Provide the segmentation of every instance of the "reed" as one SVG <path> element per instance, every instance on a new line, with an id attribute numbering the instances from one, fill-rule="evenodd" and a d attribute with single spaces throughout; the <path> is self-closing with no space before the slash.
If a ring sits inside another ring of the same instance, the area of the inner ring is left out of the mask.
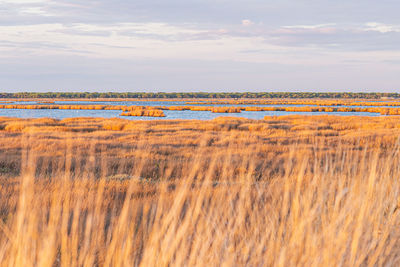
<path id="1" fill-rule="evenodd" d="M 285 107 L 276 107 L 272 106 L 266 107 L 256 107 L 252 106 L 244 107 L 240 107 L 228 106 L 224 107 L 202 106 L 170 106 L 166 107 L 158 106 L 132 106 L 110 105 L 24 105 L 16 104 L 0 105 L 0 109 L 50 109 L 73 110 L 123 110 L 122 116 L 140 116 L 163 117 L 165 116 L 162 110 L 180 111 L 184 110 L 199 111 L 209 111 L 215 113 L 239 113 L 242 111 L 274 111 L 297 112 L 358 112 L 379 113 L 382 115 L 400 115 L 400 108 L 396 107 L 396 105 L 392 103 L 392 107 L 347 107 L 317 106 L 290 106 L 296 102 L 294 102 Z M 285 103 L 283 102 L 273 102 L 276 103 Z M 316 103 L 308 103 L 312 105 Z"/>
<path id="2" fill-rule="evenodd" d="M 165 117 L 164 111 L 156 109 L 152 110 L 150 109 L 148 110 L 136 110 L 132 111 L 124 112 L 119 115 L 124 116 L 140 116 L 157 117 Z"/>
<path id="3" fill-rule="evenodd" d="M 400 101 L 367 101 L 348 99 L 333 99 L 335 100 L 327 99 L 326 100 L 320 99 L 283 99 L 279 100 L 273 99 L 241 99 L 237 100 L 229 99 L 203 99 L 202 101 L 192 100 L 185 102 L 186 104 L 219 105 L 223 104 L 228 105 L 303 105 L 326 106 L 371 106 L 382 107 L 386 106 L 395 107 L 400 107 Z"/>
<path id="4" fill-rule="evenodd" d="M 400 159 L 398 142 L 400 119 L 396 117 L 379 118 L 320 116 L 284 116 L 267 118 L 260 121 L 224 117 L 209 121 L 131 121 L 119 119 L 77 118 L 62 120 L 23 120 L 0 118 L 0 152 L 0 261 L 2 266 L 238 266 L 398 266 L 400 257 L 400 179 Z M 26 128 L 5 129 L 9 124 L 18 123 Z M 78 127 L 96 129 L 91 132 L 75 131 Z M 27 131 L 33 124 L 37 131 Z M 13 163 L 12 158 L 18 156 L 19 162 Z M 67 131 L 55 130 L 62 125 Z M 13 174 L 14 167 L 20 170 Z"/>
<path id="5" fill-rule="evenodd" d="M 214 107 L 213 109 L 212 107 L 212 112 L 215 113 L 241 113 L 241 108 L 237 107 Z"/>

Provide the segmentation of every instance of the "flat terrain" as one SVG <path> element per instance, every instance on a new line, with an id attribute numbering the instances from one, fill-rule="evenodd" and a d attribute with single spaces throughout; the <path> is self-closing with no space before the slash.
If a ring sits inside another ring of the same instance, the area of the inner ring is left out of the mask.
<path id="1" fill-rule="evenodd" d="M 152 119 L 149 117 L 171 119 L 188 119 L 209 120 L 217 117 L 222 113 L 228 113 L 232 116 L 253 119 L 261 119 L 265 116 L 278 116 L 295 114 L 304 115 L 380 116 L 400 115 L 400 102 L 395 100 L 380 101 L 368 99 L 265 99 L 261 98 L 223 99 L 118 99 L 57 99 L 25 98 L 23 99 L 4 99 L 0 101 L 0 116 L 27 118 L 44 118 L 48 117 L 61 119 L 74 117 L 127 118 L 133 119 L 144 116 L 147 121 Z"/>
<path id="2" fill-rule="evenodd" d="M 365 150 L 383 147 L 392 148 L 400 135 L 400 117 L 348 117 L 344 118 L 333 116 L 282 116 L 280 117 L 267 117 L 263 120 L 253 120 L 223 117 L 208 121 L 189 121 L 185 120 L 165 121 L 130 121 L 121 119 L 75 118 L 61 120 L 47 119 L 20 119 L 0 118 L 0 174 L 5 175 L 20 175 L 21 155 L 24 150 L 35 155 L 39 163 L 46 162 L 37 167 L 51 169 L 59 160 L 65 158 L 67 153 L 72 153 L 77 166 L 84 167 L 88 157 L 96 157 L 96 164 L 100 164 L 100 158 L 105 158 L 107 175 L 130 173 L 129 163 L 137 157 L 146 159 L 149 168 L 164 166 L 168 161 L 180 162 L 195 155 L 199 147 L 207 152 L 206 155 L 212 156 L 234 146 L 238 154 L 252 147 L 257 150 L 257 156 L 263 161 L 278 161 L 287 157 L 291 151 L 306 153 L 308 157 L 317 153 L 335 153 L 338 147 L 346 151 Z M 147 175 L 143 178 L 155 178 L 163 173 L 164 169 L 159 169 L 160 174 Z M 100 167 L 96 165 L 97 172 Z"/>
<path id="3" fill-rule="evenodd" d="M 400 247 L 400 192 L 399 117 L 279 116 L 257 120 L 223 117 L 208 121 L 186 120 L 136 121 L 94 118 L 48 119 L 24 119 L 0 118 L 0 261 L 8 265 L 68 266 L 75 265 L 153 266 L 212 265 L 286 266 L 399 265 Z"/>

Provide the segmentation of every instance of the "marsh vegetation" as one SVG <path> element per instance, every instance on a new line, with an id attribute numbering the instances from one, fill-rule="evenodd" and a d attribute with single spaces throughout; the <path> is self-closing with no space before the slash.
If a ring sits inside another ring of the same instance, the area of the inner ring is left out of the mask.
<path id="1" fill-rule="evenodd" d="M 24 104 L 24 102 L 15 99 L 11 102 L 0 105 L 0 110 L 81 110 L 122 111 L 121 116 L 165 117 L 164 111 L 208 111 L 214 113 L 241 113 L 242 111 L 263 112 L 297 112 L 350 113 L 358 113 L 388 115 L 400 115 L 400 102 L 394 101 L 366 101 L 339 99 L 331 100 L 321 99 L 317 100 L 313 99 L 299 99 L 295 100 L 285 99 L 276 100 L 272 99 L 238 99 L 234 100 L 224 99 L 211 100 L 205 99 L 199 101 L 195 99 L 187 99 L 183 101 L 175 99 L 173 103 L 178 105 L 171 105 L 172 101 L 160 101 L 155 99 L 140 101 L 136 101 L 134 105 L 121 104 L 124 103 L 130 103 L 123 100 L 115 104 L 116 101 L 103 100 L 102 104 L 97 104 L 92 100 L 63 100 L 63 104 L 57 103 L 53 100 L 30 99 L 34 104 Z"/>
<path id="2" fill-rule="evenodd" d="M 220 118 L 210 121 L 131 121 L 120 119 L 75 118 L 62 120 L 48 119 L 29 120 L 0 118 L 0 167 L 1 177 L 0 200 L 0 262 L 5 266 L 200 266 L 208 265 L 273 266 L 377 266 L 398 265 L 400 253 L 400 201 L 400 169 L 398 139 L 400 132 L 400 117 L 384 117 L 284 116 L 254 120 L 231 118 Z"/>

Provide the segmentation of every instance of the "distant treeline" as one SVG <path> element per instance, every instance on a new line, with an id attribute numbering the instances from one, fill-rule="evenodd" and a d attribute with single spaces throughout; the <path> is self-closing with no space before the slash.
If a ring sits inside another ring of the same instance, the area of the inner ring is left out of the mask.
<path id="1" fill-rule="evenodd" d="M 72 98 L 70 99 L 79 98 L 151 98 L 158 99 L 181 98 L 241 98 L 337 98 L 352 99 L 356 98 L 365 99 L 400 98 L 400 93 L 366 93 L 344 92 L 326 92 L 322 93 L 314 92 L 255 92 L 233 93 L 218 93 L 196 92 L 170 93 L 160 92 L 156 93 L 134 92 L 126 92 L 122 93 L 112 92 L 84 92 L 80 93 L 76 92 L 48 92 L 44 93 L 30 92 L 20 92 L 18 93 L 0 93 L 0 98 Z"/>

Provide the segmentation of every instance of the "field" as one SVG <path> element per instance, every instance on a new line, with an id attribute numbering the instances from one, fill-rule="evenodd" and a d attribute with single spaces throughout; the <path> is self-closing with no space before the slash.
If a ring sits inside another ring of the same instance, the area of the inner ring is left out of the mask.
<path id="1" fill-rule="evenodd" d="M 0 118 L 0 261 L 3 266 L 289 266 L 398 266 L 400 262 L 400 161 L 399 149 L 400 120 L 398 116 L 379 117 L 295 116 L 266 117 L 262 120 L 256 120 L 222 117 L 209 121 L 188 120 L 130 121 L 121 119 L 77 118 L 60 120 Z"/>

